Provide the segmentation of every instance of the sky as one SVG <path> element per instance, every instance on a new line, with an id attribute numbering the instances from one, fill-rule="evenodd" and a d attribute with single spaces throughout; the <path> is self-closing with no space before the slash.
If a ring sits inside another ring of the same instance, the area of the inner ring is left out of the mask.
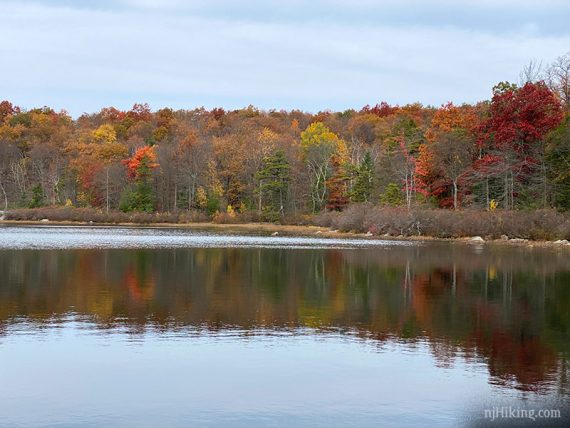
<path id="1" fill-rule="evenodd" d="M 48 0 L 0 0 L 0 99 L 7 99 L 24 108 L 48 105 L 58 110 L 63 108 L 75 116 L 111 105 L 127 110 L 136 102 L 148 102 L 153 109 L 164 107 L 192 109 L 196 107 L 236 109 L 252 105 L 262 109 L 298 109 L 308 111 L 357 109 L 383 101 L 393 104 L 420 102 L 426 105 L 473 102 L 490 98 L 492 86 L 503 80 L 516 82 L 523 66 L 533 59 L 546 64 L 570 50 L 569 0 L 286 0 Z"/>

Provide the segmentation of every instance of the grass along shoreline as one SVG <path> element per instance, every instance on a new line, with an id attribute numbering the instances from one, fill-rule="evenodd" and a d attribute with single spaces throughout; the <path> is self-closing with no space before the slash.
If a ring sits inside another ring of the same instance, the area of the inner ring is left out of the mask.
<path id="1" fill-rule="evenodd" d="M 165 228 L 182 228 L 234 234 L 241 233 L 252 233 L 287 236 L 318 236 L 324 238 L 347 238 L 423 241 L 436 241 L 459 242 L 478 245 L 491 244 L 566 248 L 570 249 L 570 217 L 552 210 L 487 212 L 475 211 L 454 211 L 435 209 L 408 210 L 399 208 L 377 207 L 365 204 L 348 208 L 342 212 L 329 212 L 303 218 L 294 224 L 281 224 L 251 221 L 245 216 L 235 216 L 224 222 L 218 218 L 210 221 L 184 213 L 176 215 L 169 213 L 138 213 L 130 214 L 113 212 L 108 214 L 93 209 L 81 208 L 57 207 L 12 210 L 4 213 L 0 221 L 1 225 L 30 225 Z"/>

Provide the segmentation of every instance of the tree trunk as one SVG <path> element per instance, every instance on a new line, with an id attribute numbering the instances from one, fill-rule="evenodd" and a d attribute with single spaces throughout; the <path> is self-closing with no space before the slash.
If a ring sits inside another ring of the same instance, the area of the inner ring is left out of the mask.
<path id="1" fill-rule="evenodd" d="M 413 175 L 412 173 L 406 174 L 405 183 L 405 188 L 406 198 L 407 210 L 411 210 L 412 197 L 413 191 Z"/>
<path id="2" fill-rule="evenodd" d="M 511 209 L 513 209 L 515 208 L 514 203 L 514 175 L 511 171 L 510 176 L 510 203 Z"/>
<path id="3" fill-rule="evenodd" d="M 282 189 L 279 190 L 280 198 L 280 216 L 283 217 L 284 217 L 284 213 L 283 198 L 283 193 Z"/>
<path id="4" fill-rule="evenodd" d="M 109 166 L 107 166 L 106 171 L 106 212 L 108 215 L 110 206 L 109 195 Z"/>
<path id="5" fill-rule="evenodd" d="M 457 180 L 453 180 L 453 204 L 454 210 L 457 210 L 458 200 L 458 189 Z"/>
<path id="6" fill-rule="evenodd" d="M 541 161 L 541 167 L 543 186 L 543 207 L 545 210 L 548 206 L 548 182 L 546 166 L 543 158 Z"/>
<path id="7" fill-rule="evenodd" d="M 505 173 L 504 184 L 505 188 L 505 192 L 504 199 L 505 209 L 508 210 L 512 208 L 511 201 L 512 203 L 513 198 L 512 193 L 513 191 L 511 185 L 510 174 L 508 171 Z"/>
<path id="8" fill-rule="evenodd" d="M 0 188 L 2 191 L 4 198 L 4 211 L 6 212 L 8 209 L 8 201 L 7 194 L 4 187 L 2 183 L 0 181 Z"/>
<path id="9" fill-rule="evenodd" d="M 490 209 L 490 204 L 489 187 L 489 179 L 490 178 L 486 177 L 486 208 L 488 212 Z"/>
<path id="10" fill-rule="evenodd" d="M 259 181 L 259 185 L 258 206 L 258 215 L 261 216 L 262 210 L 262 180 Z"/>

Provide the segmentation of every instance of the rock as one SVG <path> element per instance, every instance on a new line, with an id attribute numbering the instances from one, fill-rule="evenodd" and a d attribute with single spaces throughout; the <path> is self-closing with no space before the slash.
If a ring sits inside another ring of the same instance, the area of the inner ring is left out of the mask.
<path id="1" fill-rule="evenodd" d="M 271 236 L 278 236 L 279 234 L 280 233 L 276 231 L 272 233 Z"/>
<path id="2" fill-rule="evenodd" d="M 471 238 L 470 237 L 469 242 L 474 243 L 484 243 L 485 241 L 482 237 L 478 236 L 475 236 Z"/>
<path id="3" fill-rule="evenodd" d="M 373 236 L 373 234 L 369 231 L 364 235 L 368 237 Z"/>
<path id="4" fill-rule="evenodd" d="M 523 243 L 528 241 L 527 239 L 517 238 L 513 238 L 509 240 L 509 242 L 516 243 Z"/>
<path id="5" fill-rule="evenodd" d="M 565 240 L 558 240 L 553 243 L 556 245 L 570 245 L 570 242 L 569 241 L 564 239 Z"/>
<path id="6" fill-rule="evenodd" d="M 49 222 L 49 219 L 45 218 L 40 220 L 42 221 L 40 222 Z"/>
<path id="7" fill-rule="evenodd" d="M 501 235 L 500 239 L 504 241 L 508 241 L 509 239 L 509 237 L 508 236 L 503 234 L 504 235 Z"/>
<path id="8" fill-rule="evenodd" d="M 320 231 L 316 231 L 315 234 L 320 234 L 323 232 L 319 230 Z"/>

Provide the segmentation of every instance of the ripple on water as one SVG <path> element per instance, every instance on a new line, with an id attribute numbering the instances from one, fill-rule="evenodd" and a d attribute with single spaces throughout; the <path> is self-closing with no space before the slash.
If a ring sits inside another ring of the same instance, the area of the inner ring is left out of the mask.
<path id="1" fill-rule="evenodd" d="M 216 234 L 191 230 L 146 228 L 72 227 L 0 227 L 0 249 L 82 249 L 127 248 L 226 248 L 234 247 L 245 248 L 286 248 L 305 249 L 364 248 L 371 247 L 380 248 L 385 247 L 418 245 L 418 243 L 403 241 L 392 241 L 373 239 L 351 239 L 300 237 L 286 237 Z"/>

